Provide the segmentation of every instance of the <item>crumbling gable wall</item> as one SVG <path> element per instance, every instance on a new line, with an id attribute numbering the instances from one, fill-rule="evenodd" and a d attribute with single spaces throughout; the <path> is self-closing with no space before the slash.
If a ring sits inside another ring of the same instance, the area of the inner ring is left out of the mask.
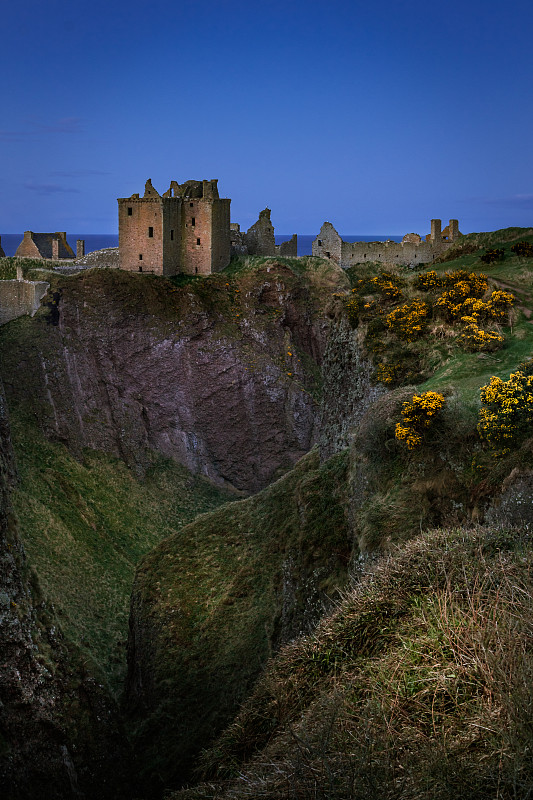
<path id="1" fill-rule="evenodd" d="M 317 257 L 330 258 L 338 264 L 342 263 L 342 250 L 343 242 L 340 236 L 334 227 L 330 222 L 324 222 L 318 235 L 312 244 L 312 255 Z"/>
<path id="2" fill-rule="evenodd" d="M 293 234 L 293 236 L 288 240 L 280 243 L 279 245 L 275 245 L 275 249 L 276 255 L 288 257 L 297 257 L 297 234 Z"/>
<path id="3" fill-rule="evenodd" d="M 247 250 L 250 255 L 266 256 L 273 256 L 276 254 L 274 228 L 270 219 L 271 209 L 265 208 L 259 215 L 258 221 L 247 230 L 244 239 Z"/>
<path id="4" fill-rule="evenodd" d="M 23 240 L 16 250 L 15 256 L 40 259 L 51 259 L 58 260 L 75 258 L 75 255 L 66 238 L 66 232 L 44 233 L 36 233 L 32 231 L 25 231 Z"/>

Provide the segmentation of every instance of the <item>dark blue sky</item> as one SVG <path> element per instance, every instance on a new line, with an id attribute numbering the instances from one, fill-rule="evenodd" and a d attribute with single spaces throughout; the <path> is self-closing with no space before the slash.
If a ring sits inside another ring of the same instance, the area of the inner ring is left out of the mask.
<path id="1" fill-rule="evenodd" d="M 232 197 L 232 219 L 247 228 L 267 204 L 278 233 L 316 233 L 326 218 L 342 233 L 381 234 L 427 233 L 430 217 L 459 218 L 462 232 L 533 224 L 533 100 L 533 5 L 530 0 L 429 3 L 425 0 L 315 1 L 168 0 L 27 0 L 3 5 L 2 20 L 0 120 L 1 232 L 64 230 L 81 233 L 117 231 L 116 198 L 142 191 L 148 176 L 162 193 L 171 181 L 218 177 L 221 196 Z"/>

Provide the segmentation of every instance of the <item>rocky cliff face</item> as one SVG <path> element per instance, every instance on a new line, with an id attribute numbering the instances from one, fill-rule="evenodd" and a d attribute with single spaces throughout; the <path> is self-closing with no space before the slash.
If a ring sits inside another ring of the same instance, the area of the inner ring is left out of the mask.
<path id="1" fill-rule="evenodd" d="M 127 797 L 128 751 L 115 708 L 103 689 L 87 672 L 77 655 L 64 641 L 53 614 L 41 597 L 36 580 L 27 564 L 9 502 L 9 485 L 15 477 L 4 397 L 0 394 L 0 796 L 5 800 L 22 800 L 39 797 L 55 800 L 70 798 Z"/>
<path id="2" fill-rule="evenodd" d="M 151 450 L 156 450 L 223 485 L 249 492 L 262 488 L 297 461 L 314 443 L 317 409 L 312 393 L 317 387 L 317 371 L 323 355 L 327 325 L 324 309 L 332 289 L 344 286 L 345 276 L 338 270 L 317 282 L 316 275 L 300 278 L 278 263 L 232 279 L 219 275 L 180 288 L 163 279 L 111 271 L 94 271 L 63 279 L 52 288 L 48 311 L 31 320 L 21 320 L 5 334 L 3 372 L 10 400 L 34 411 L 47 436 L 63 441 L 75 452 L 87 446 L 116 454 L 142 474 Z"/>

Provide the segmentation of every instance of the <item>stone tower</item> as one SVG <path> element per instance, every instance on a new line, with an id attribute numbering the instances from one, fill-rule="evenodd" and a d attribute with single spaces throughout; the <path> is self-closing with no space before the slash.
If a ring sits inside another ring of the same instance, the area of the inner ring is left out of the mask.
<path id="1" fill-rule="evenodd" d="M 118 199 L 119 219 L 119 263 L 121 269 L 138 272 L 150 272 L 169 276 L 183 272 L 191 274 L 208 274 L 223 269 L 230 261 L 230 200 L 219 198 L 217 180 L 189 181 L 181 185 L 173 180 L 168 190 L 161 197 L 148 179 L 142 199 L 138 194 Z"/>

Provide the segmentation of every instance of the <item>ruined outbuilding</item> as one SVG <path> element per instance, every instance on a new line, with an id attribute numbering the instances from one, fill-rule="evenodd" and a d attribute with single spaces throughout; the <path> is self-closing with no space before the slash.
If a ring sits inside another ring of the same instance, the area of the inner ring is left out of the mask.
<path id="1" fill-rule="evenodd" d="M 220 199 L 216 180 L 188 181 L 181 185 L 172 180 L 168 190 L 161 196 L 148 179 L 143 197 L 135 194 L 129 198 L 118 198 L 119 226 L 119 265 L 121 269 L 138 272 L 148 272 L 171 276 L 182 272 L 190 274 L 208 274 L 224 269 L 230 262 L 230 199 Z"/>
<path id="2" fill-rule="evenodd" d="M 268 207 L 260 212 L 258 220 L 250 227 L 246 233 L 240 231 L 240 226 L 236 223 L 231 223 L 231 243 L 233 255 L 282 256 L 297 257 L 297 235 L 293 234 L 292 238 L 276 246 L 274 228 L 271 219 L 271 211 Z"/>
<path id="3" fill-rule="evenodd" d="M 312 245 L 312 256 L 330 258 L 343 268 L 347 268 L 356 263 L 377 262 L 415 266 L 433 261 L 461 237 L 458 220 L 450 220 L 448 226 L 441 231 L 441 219 L 432 219 L 431 224 L 431 232 L 424 239 L 417 233 L 407 233 L 399 243 L 389 240 L 382 242 L 345 242 L 331 223 L 325 222 Z"/>
<path id="4" fill-rule="evenodd" d="M 16 257 L 54 260 L 73 259 L 76 257 L 66 238 L 66 232 L 44 233 L 36 233 L 32 231 L 25 231 L 23 240 L 15 252 Z"/>

